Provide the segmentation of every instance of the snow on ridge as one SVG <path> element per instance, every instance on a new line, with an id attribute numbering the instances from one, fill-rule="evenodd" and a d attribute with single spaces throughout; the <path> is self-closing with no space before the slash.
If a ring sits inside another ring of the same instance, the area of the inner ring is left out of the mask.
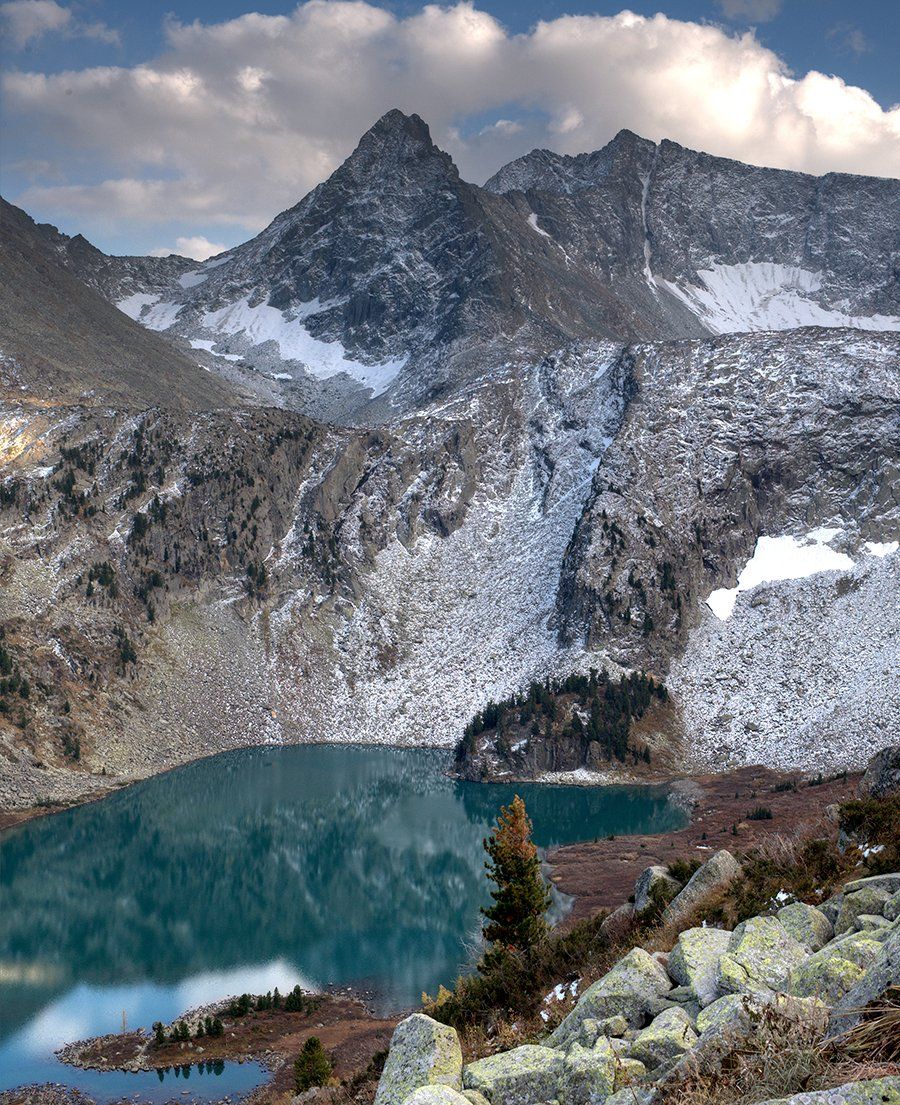
<path id="1" fill-rule="evenodd" d="M 794 329 L 801 326 L 846 327 L 873 330 L 900 330 L 900 317 L 884 315 L 858 316 L 822 306 L 812 297 L 822 286 L 822 274 L 794 266 L 770 262 L 743 262 L 732 265 L 715 264 L 707 269 L 699 270 L 700 283 L 683 286 L 656 276 L 654 281 L 682 301 L 705 324 L 716 333 Z"/>
<path id="2" fill-rule="evenodd" d="M 115 306 L 126 315 L 136 321 L 140 320 L 141 313 L 147 307 L 156 304 L 161 298 L 158 293 L 135 293 L 116 302 Z"/>
<path id="3" fill-rule="evenodd" d="M 216 352 L 213 347 L 216 343 L 215 341 L 203 339 L 190 339 L 190 346 L 195 349 L 202 349 L 214 356 L 234 362 L 241 361 L 244 359 L 242 355 L 229 354 Z"/>
<path id="4" fill-rule="evenodd" d="M 895 540 L 886 542 L 878 541 L 865 541 L 864 546 L 868 553 L 877 557 L 882 558 L 897 552 L 900 547 L 900 541 Z"/>
<path id="5" fill-rule="evenodd" d="M 769 537 L 763 536 L 758 539 L 752 556 L 741 572 L 735 587 L 715 589 L 705 602 L 722 622 L 731 615 L 739 592 L 751 590 L 762 583 L 804 578 L 823 571 L 852 569 L 854 562 L 850 557 L 829 547 L 830 543 L 841 531 L 822 527 L 813 531 L 804 538 L 791 536 Z"/>
<path id="6" fill-rule="evenodd" d="M 538 223 L 538 217 L 536 213 L 531 212 L 528 217 L 528 224 L 538 234 L 546 238 L 553 238 L 550 234 L 541 228 Z"/>
<path id="7" fill-rule="evenodd" d="M 251 345 L 256 346 L 272 341 L 276 342 L 281 358 L 301 362 L 310 375 L 322 380 L 344 373 L 372 390 L 374 397 L 384 392 L 406 363 L 407 356 L 372 365 L 368 365 L 352 359 L 339 341 L 326 341 L 313 337 L 302 324 L 302 320 L 318 313 L 332 305 L 315 300 L 303 305 L 291 317 L 263 302 L 251 307 L 248 295 L 234 303 L 203 315 L 200 326 L 210 331 L 242 337 Z"/>
<path id="8" fill-rule="evenodd" d="M 187 289 L 194 287 L 206 281 L 208 274 L 202 272 L 198 270 L 194 270 L 186 273 L 179 277 L 179 283 L 182 288 Z"/>

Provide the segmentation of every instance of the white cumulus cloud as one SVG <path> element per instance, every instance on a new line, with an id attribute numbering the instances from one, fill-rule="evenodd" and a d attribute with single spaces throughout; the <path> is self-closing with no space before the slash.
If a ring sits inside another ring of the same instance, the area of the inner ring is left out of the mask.
<path id="1" fill-rule="evenodd" d="M 110 44 L 118 44 L 119 33 L 100 22 L 84 21 L 74 17 L 71 10 L 51 0 L 9 0 L 0 5 L 0 19 L 13 46 L 19 49 L 51 32 L 59 32 L 72 37 L 87 37 Z"/>
<path id="2" fill-rule="evenodd" d="M 228 226 L 234 233 L 257 230 L 333 171 L 376 117 L 393 106 L 422 115 L 468 179 L 483 180 L 504 162 L 540 145 L 569 154 L 598 148 L 625 126 L 655 141 L 666 137 L 698 149 L 755 163 L 820 173 L 832 170 L 900 176 L 900 106 L 885 111 L 867 91 L 817 71 L 798 76 L 749 32 L 624 11 L 612 16 L 565 16 L 540 22 L 525 34 L 511 34 L 494 17 L 465 2 L 400 16 L 363 0 L 310 0 L 286 15 L 249 14 L 215 24 L 168 22 L 163 53 L 133 67 L 101 67 L 52 74 L 13 71 L 3 79 L 5 109 L 32 145 L 20 154 L 51 161 L 77 183 L 35 182 L 16 199 L 43 217 L 59 214 L 102 217 L 108 226 Z M 765 0 L 728 0 L 734 13 L 769 10 Z"/>
<path id="3" fill-rule="evenodd" d="M 225 251 L 227 247 L 223 244 L 211 242 L 203 236 L 181 236 L 176 239 L 175 248 L 159 247 L 150 251 L 150 255 L 161 257 L 173 254 L 184 256 L 195 260 L 202 261 Z"/>

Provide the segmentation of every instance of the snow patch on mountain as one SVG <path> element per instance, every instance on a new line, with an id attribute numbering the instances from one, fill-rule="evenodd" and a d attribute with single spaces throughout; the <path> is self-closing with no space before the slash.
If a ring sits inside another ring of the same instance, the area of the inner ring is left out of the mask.
<path id="1" fill-rule="evenodd" d="M 853 560 L 846 554 L 833 549 L 828 545 L 841 532 L 836 529 L 821 528 L 801 538 L 789 535 L 774 537 L 763 536 L 758 539 L 753 555 L 740 573 L 735 587 L 718 589 L 712 592 L 705 602 L 719 619 L 726 620 L 732 613 L 739 592 L 751 590 L 761 584 L 781 580 L 804 578 L 819 572 L 853 568 Z"/>
<path id="2" fill-rule="evenodd" d="M 551 235 L 540 227 L 538 223 L 538 215 L 533 212 L 528 215 L 528 224 L 538 234 L 546 238 L 551 238 Z"/>
<path id="3" fill-rule="evenodd" d="M 201 329 L 244 339 L 249 346 L 259 346 L 271 341 L 276 343 L 282 360 L 300 362 L 310 375 L 322 380 L 345 373 L 378 395 L 384 392 L 405 365 L 407 358 L 403 357 L 371 365 L 352 359 L 339 341 L 328 342 L 316 338 L 302 325 L 302 321 L 335 304 L 313 300 L 287 315 L 264 302 L 251 306 L 249 294 L 234 303 L 204 314 L 201 321 Z"/>
<path id="4" fill-rule="evenodd" d="M 733 613 L 725 622 L 711 615 L 692 633 L 685 651 L 671 666 L 666 683 L 683 712 L 686 733 L 692 736 L 686 750 L 689 769 L 722 771 L 735 766 L 763 763 L 773 767 L 828 771 L 863 764 L 872 750 L 896 740 L 896 724 L 900 711 L 900 652 L 897 648 L 897 626 L 900 622 L 900 555 L 862 556 L 850 570 L 769 583 L 739 596 Z"/>
<path id="5" fill-rule="evenodd" d="M 687 305 L 708 328 L 716 333 L 791 329 L 804 326 L 849 327 L 872 330 L 900 330 L 900 317 L 885 315 L 857 316 L 823 306 L 813 297 L 822 288 L 823 274 L 791 265 L 768 262 L 743 262 L 731 265 L 715 264 L 698 272 L 700 283 L 681 286 L 675 282 L 655 277 L 655 281 Z"/>
<path id="6" fill-rule="evenodd" d="M 234 362 L 242 361 L 244 358 L 240 355 L 215 352 L 214 347 L 216 342 L 210 340 L 200 339 L 190 339 L 190 346 L 195 349 L 202 349 L 217 357 Z"/>
<path id="7" fill-rule="evenodd" d="M 129 317 L 136 321 L 142 321 L 141 315 L 145 308 L 157 303 L 162 297 L 158 294 L 137 292 L 124 298 L 115 303 L 116 307 Z"/>

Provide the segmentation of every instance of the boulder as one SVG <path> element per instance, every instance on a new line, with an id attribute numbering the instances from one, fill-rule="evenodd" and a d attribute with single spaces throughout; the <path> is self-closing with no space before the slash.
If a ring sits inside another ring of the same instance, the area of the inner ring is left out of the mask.
<path id="1" fill-rule="evenodd" d="M 785 989 L 792 970 L 807 958 L 809 950 L 789 935 L 780 921 L 774 917 L 754 917 L 739 925 L 731 935 L 727 952 L 721 956 L 719 963 L 719 990 L 724 993 L 751 993 L 761 990 L 779 991 Z"/>
<path id="2" fill-rule="evenodd" d="M 740 864 L 728 850 L 720 850 L 697 870 L 685 886 L 667 907 L 663 914 L 663 922 L 668 923 L 678 922 L 688 918 L 700 906 L 715 893 L 725 889 L 740 873 Z"/>
<path id="3" fill-rule="evenodd" d="M 406 1018 L 398 1024 L 393 1034 L 388 1055 L 375 1097 L 375 1105 L 400 1105 L 416 1090 L 424 1086 L 445 1086 L 455 1090 L 462 1089 L 462 1054 L 459 1039 L 455 1029 L 436 1021 L 424 1014 L 416 1013 Z"/>
<path id="4" fill-rule="evenodd" d="M 469 1064 L 463 1072 L 463 1083 L 466 1089 L 476 1090 L 484 1094 L 493 1105 L 531 1105 L 535 1102 L 546 1102 L 557 1098 L 557 1084 L 566 1064 L 566 1056 L 560 1051 L 538 1045 L 523 1045 L 510 1051 L 486 1057 Z"/>
<path id="5" fill-rule="evenodd" d="M 631 1026 L 640 1027 L 644 1023 L 653 1001 L 668 992 L 672 987 L 669 977 L 660 965 L 643 949 L 635 948 L 626 955 L 604 976 L 584 991 L 575 1007 L 548 1038 L 545 1045 L 552 1048 L 561 1047 L 579 1036 L 583 1022 L 588 1019 L 600 1020 L 615 1016 L 623 1016 Z"/>
<path id="6" fill-rule="evenodd" d="M 639 876 L 634 887 L 634 909 L 636 913 L 641 913 L 653 903 L 653 894 L 661 892 L 671 900 L 680 889 L 680 883 L 668 873 L 667 869 L 659 864 L 646 868 Z"/>
<path id="7" fill-rule="evenodd" d="M 634 1058 L 628 1057 L 618 1057 L 615 1074 L 615 1090 L 638 1083 L 645 1079 L 647 1075 L 647 1069 L 644 1063 Z"/>
<path id="8" fill-rule="evenodd" d="M 622 1037 L 628 1029 L 628 1023 L 623 1016 L 614 1016 L 599 1020 L 592 1018 L 588 1018 L 582 1022 L 578 1039 L 581 1044 L 586 1047 L 593 1047 L 599 1037 L 613 1038 Z"/>
<path id="9" fill-rule="evenodd" d="M 893 745 L 883 749 L 870 759 L 858 786 L 859 797 L 883 797 L 900 790 L 900 745 Z"/>
<path id="10" fill-rule="evenodd" d="M 803 1092 L 784 1098 L 770 1099 L 760 1105 L 900 1105 L 900 1077 L 889 1077 L 847 1084 L 830 1089 Z"/>
<path id="11" fill-rule="evenodd" d="M 778 910 L 777 915 L 788 934 L 811 951 L 817 951 L 832 939 L 834 932 L 832 923 L 822 910 L 801 902 L 795 902 Z"/>
<path id="12" fill-rule="evenodd" d="M 891 922 L 880 915 L 874 914 L 860 914 L 856 919 L 855 929 L 859 932 L 874 933 L 883 930 L 891 928 Z"/>
<path id="13" fill-rule="evenodd" d="M 602 1105 L 652 1105 L 657 1096 L 655 1088 L 647 1086 L 635 1086 L 631 1085 L 618 1090 L 611 1096 L 605 1099 Z"/>
<path id="14" fill-rule="evenodd" d="M 833 1010 L 828 1029 L 829 1037 L 847 1031 L 859 1022 L 861 1009 L 871 1002 L 878 1000 L 890 986 L 900 986 L 900 928 L 895 928 L 881 946 L 878 954 L 850 989 L 846 991 Z"/>
<path id="15" fill-rule="evenodd" d="M 843 897 L 843 892 L 841 891 L 820 904 L 819 908 L 833 926 L 839 914 Z"/>
<path id="16" fill-rule="evenodd" d="M 670 1063 L 678 1059 L 695 1045 L 698 1038 L 690 1019 L 684 1011 L 678 1008 L 671 1008 L 660 1013 L 633 1041 L 629 1053 L 630 1057 L 641 1061 L 651 1068 Z"/>
<path id="17" fill-rule="evenodd" d="M 747 1000 L 746 994 L 727 994 L 717 999 L 701 1011 L 697 1018 L 696 1029 L 701 1036 L 708 1031 L 718 1029 L 739 1019 Z"/>
<path id="18" fill-rule="evenodd" d="M 869 885 L 853 890 L 845 887 L 841 908 L 834 926 L 834 931 L 837 936 L 854 930 L 857 926 L 857 919 L 864 914 L 875 914 L 880 916 L 891 895 L 887 890 L 877 885 Z"/>
<path id="19" fill-rule="evenodd" d="M 669 973 L 675 981 L 688 988 L 702 1008 L 710 1004 L 719 996 L 718 981 L 719 961 L 728 948 L 731 937 L 731 932 L 713 928 L 690 928 L 681 933 L 669 957 L 668 966 Z"/>
<path id="20" fill-rule="evenodd" d="M 892 922 L 900 919 L 900 890 L 897 890 L 885 904 L 883 910 L 883 915 L 887 920 Z"/>
<path id="21" fill-rule="evenodd" d="M 462 1092 L 462 1096 L 466 1098 L 470 1103 L 470 1105 L 491 1105 L 483 1094 L 476 1090 L 464 1089 Z"/>
<path id="22" fill-rule="evenodd" d="M 617 1063 L 616 1055 L 605 1038 L 601 1036 L 594 1048 L 586 1048 L 577 1043 L 572 1046 L 566 1057 L 565 1064 L 557 1084 L 556 1098 L 561 1105 L 595 1105 L 613 1093 Z"/>
<path id="23" fill-rule="evenodd" d="M 460 1092 L 445 1085 L 424 1085 L 415 1090 L 406 1099 L 404 1105 L 476 1105 Z M 483 1099 L 485 1105 L 490 1105 Z"/>
<path id="24" fill-rule="evenodd" d="M 837 1003 L 860 982 L 867 968 L 875 962 L 881 953 L 881 941 L 872 938 L 871 934 L 854 932 L 832 941 L 794 969 L 788 987 L 789 993 L 800 998 L 818 996 L 833 1006 Z"/>
<path id="25" fill-rule="evenodd" d="M 871 888 L 881 889 L 892 895 L 900 889 L 900 873 L 894 872 L 870 876 L 846 883 L 842 892 L 852 894 Z"/>

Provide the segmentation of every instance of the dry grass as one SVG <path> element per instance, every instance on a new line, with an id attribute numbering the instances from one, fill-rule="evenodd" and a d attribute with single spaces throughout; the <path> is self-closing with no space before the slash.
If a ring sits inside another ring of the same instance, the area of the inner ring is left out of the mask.
<path id="1" fill-rule="evenodd" d="M 823 1024 L 799 1024 L 773 1007 L 764 1011 L 755 1030 L 741 1045 L 724 1056 L 721 1067 L 695 1073 L 665 1089 L 660 1105 L 752 1105 L 802 1092 L 832 1088 L 850 1082 L 896 1074 L 898 1069 L 895 1064 L 876 1061 L 870 1053 L 863 1062 L 848 1058 L 840 1044 L 822 1041 Z"/>
<path id="2" fill-rule="evenodd" d="M 900 986 L 891 986 L 879 1001 L 868 1005 L 863 1012 L 863 1019 L 845 1034 L 841 1041 L 845 1050 L 850 1056 L 877 1062 L 900 1063 Z"/>

